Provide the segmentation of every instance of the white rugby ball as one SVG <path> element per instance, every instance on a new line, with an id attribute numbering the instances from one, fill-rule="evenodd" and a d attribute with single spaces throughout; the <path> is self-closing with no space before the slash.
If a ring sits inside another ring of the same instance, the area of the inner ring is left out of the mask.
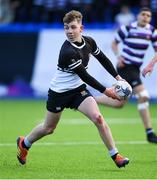
<path id="1" fill-rule="evenodd" d="M 128 82 L 124 81 L 117 81 L 115 85 L 115 90 L 118 96 L 122 99 L 126 99 L 130 97 L 132 93 L 132 88 Z"/>

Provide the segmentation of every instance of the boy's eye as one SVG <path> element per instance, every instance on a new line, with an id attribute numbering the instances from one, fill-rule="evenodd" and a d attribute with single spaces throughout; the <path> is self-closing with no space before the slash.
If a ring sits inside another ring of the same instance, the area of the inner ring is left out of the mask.
<path id="1" fill-rule="evenodd" d="M 77 27 L 73 26 L 70 28 L 74 29 Z"/>
<path id="2" fill-rule="evenodd" d="M 69 28 L 67 26 L 63 26 L 65 27 L 63 28 L 67 30 Z"/>
<path id="3" fill-rule="evenodd" d="M 151 17 L 151 16 L 152 15 L 148 14 L 143 13 L 142 15 L 144 16 Z"/>

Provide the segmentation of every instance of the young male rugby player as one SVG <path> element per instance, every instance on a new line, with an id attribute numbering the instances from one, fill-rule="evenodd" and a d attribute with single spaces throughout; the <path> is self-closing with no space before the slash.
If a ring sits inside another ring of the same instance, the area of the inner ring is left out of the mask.
<path id="1" fill-rule="evenodd" d="M 134 22 L 127 26 L 122 25 L 117 31 L 114 41 L 112 43 L 112 49 L 117 58 L 118 63 L 117 64 L 117 70 L 120 76 L 126 80 L 132 87 L 133 91 L 137 98 L 137 108 L 141 118 L 146 134 L 147 141 L 153 143 L 157 143 L 157 137 L 152 127 L 151 119 L 149 109 L 149 96 L 148 92 L 145 88 L 140 76 L 141 75 L 140 68 L 143 63 L 144 57 L 147 51 L 150 43 L 157 53 L 157 31 L 150 23 L 152 14 L 149 8 L 143 7 L 145 8 L 141 8 L 138 14 L 136 22 Z M 114 107 L 122 107 L 126 101 L 122 101 L 120 102 L 116 100 L 106 100 L 110 98 L 102 95 L 95 98 L 98 103 L 103 104 Z M 121 44 L 122 51 L 120 51 L 119 44 Z M 151 62 L 148 68 L 153 64 Z M 153 63 L 154 64 L 155 59 Z M 145 72 L 142 73 L 145 74 Z"/>
<path id="2" fill-rule="evenodd" d="M 61 48 L 58 61 L 58 65 L 56 73 L 53 79 L 52 79 L 48 93 L 47 106 L 47 111 L 45 121 L 41 124 L 36 127 L 25 137 L 22 136 L 18 137 L 17 142 L 18 151 L 17 156 L 18 159 L 21 164 L 25 164 L 28 151 L 32 144 L 43 137 L 49 134 L 53 133 L 59 121 L 64 108 L 69 108 L 78 110 L 90 119 L 94 123 L 98 130 L 102 139 L 108 150 L 110 155 L 115 163 L 119 168 L 123 167 L 129 163 L 129 159 L 120 155 L 115 145 L 110 128 L 109 127 L 100 112 L 97 104 L 95 100 L 90 93 L 86 88 L 86 83 L 102 93 L 114 99 L 119 99 L 116 94 L 114 87 L 108 88 L 105 87 L 101 84 L 93 77 L 86 71 L 91 53 L 111 75 L 117 80 L 123 79 L 118 75 L 111 62 L 103 53 L 98 47 L 94 39 L 90 37 L 82 35 L 83 28 L 82 21 L 82 14 L 77 11 L 73 10 L 67 13 L 63 19 L 65 33 L 67 37 Z"/>

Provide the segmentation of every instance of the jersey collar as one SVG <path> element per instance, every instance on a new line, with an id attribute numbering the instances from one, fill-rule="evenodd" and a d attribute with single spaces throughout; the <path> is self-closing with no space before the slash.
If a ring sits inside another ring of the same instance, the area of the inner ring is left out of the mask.
<path id="1" fill-rule="evenodd" d="M 132 25 L 131 23 L 132 27 L 137 28 L 141 26 L 138 26 L 138 22 L 136 21 L 132 23 Z M 148 24 L 144 27 L 142 28 L 149 29 L 150 28 L 150 24 Z"/>
<path id="2" fill-rule="evenodd" d="M 68 40 L 72 46 L 76 47 L 74 48 L 82 49 L 86 44 L 84 38 L 82 36 L 83 44 L 80 46 L 79 46 L 73 43 Z"/>

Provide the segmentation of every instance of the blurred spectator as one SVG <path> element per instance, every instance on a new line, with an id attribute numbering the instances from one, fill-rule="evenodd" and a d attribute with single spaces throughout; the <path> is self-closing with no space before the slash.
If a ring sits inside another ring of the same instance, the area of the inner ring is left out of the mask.
<path id="1" fill-rule="evenodd" d="M 55 11 L 55 15 L 53 21 L 62 23 L 63 18 L 65 14 L 67 11 L 67 6 L 68 0 L 57 0 L 55 4 L 56 4 Z"/>
<path id="2" fill-rule="evenodd" d="M 149 7 L 150 3 L 150 0 L 141 0 L 139 6 L 142 7 Z"/>
<path id="3" fill-rule="evenodd" d="M 94 21 L 94 11 L 93 4 L 93 0 L 82 0 L 82 5 L 83 9 L 82 7 L 82 13 L 84 17 L 84 22 L 89 23 L 95 22 Z"/>
<path id="4" fill-rule="evenodd" d="M 123 5 L 120 10 L 120 11 L 115 17 L 115 21 L 118 26 L 123 25 L 128 25 L 133 21 L 135 20 L 135 16 L 131 11 L 129 6 L 125 5 Z"/>
<path id="5" fill-rule="evenodd" d="M 61 23 L 62 21 L 63 16 L 65 13 L 67 4 L 67 0 L 35 0 L 33 1 L 32 16 L 32 21 L 37 23 L 44 22 L 50 23 L 57 22 Z"/>
<path id="6" fill-rule="evenodd" d="M 31 18 L 32 2 L 32 0 L 12 0 L 12 2 L 16 3 L 16 6 L 14 7 L 15 11 L 15 15 L 14 22 L 16 22 L 25 23 L 30 22 Z"/>
<path id="7" fill-rule="evenodd" d="M 72 10 L 72 9 L 80 11 L 81 10 L 82 0 L 68 0 L 68 7 L 67 11 Z"/>
<path id="8" fill-rule="evenodd" d="M 107 5 L 104 10 L 105 20 L 105 21 L 110 23 L 114 23 L 114 21 L 116 14 L 118 14 L 120 6 L 120 4 L 121 0 L 108 0 L 107 3 Z"/>
<path id="9" fill-rule="evenodd" d="M 105 9 L 107 6 L 107 2 L 106 1 L 98 0 L 94 0 L 93 4 L 93 8 L 94 20 L 96 22 L 102 23 L 103 22 L 104 24 L 105 20 Z"/>
<path id="10" fill-rule="evenodd" d="M 1 23 L 17 22 L 24 23 L 34 22 L 37 23 L 51 23 L 56 22 L 61 23 L 64 14 L 72 9 L 80 11 L 85 17 L 84 21 L 87 23 L 114 23 L 116 18 L 117 24 L 127 24 L 127 21 L 132 21 L 133 16 L 127 7 L 122 8 L 121 12 L 119 13 L 121 6 L 125 4 L 136 14 L 136 10 L 141 6 L 147 6 L 148 3 L 151 4 L 154 14 L 157 13 L 156 6 L 157 0 L 136 0 L 132 1 L 126 0 L 0 0 L 0 19 Z"/>
<path id="11" fill-rule="evenodd" d="M 12 22 L 14 17 L 13 9 L 12 9 L 10 0 L 0 0 L 0 24 L 7 24 Z"/>
<path id="12" fill-rule="evenodd" d="M 36 23 L 40 23 L 41 21 L 44 9 L 44 0 L 33 0 L 32 8 L 31 17 L 31 21 Z"/>
<path id="13" fill-rule="evenodd" d="M 42 4 L 43 10 L 42 14 L 41 12 L 41 17 L 40 22 L 43 22 L 52 23 L 54 19 L 53 19 L 55 15 L 55 8 L 56 0 L 43 0 Z M 38 1 L 40 0 L 35 0 Z"/>

